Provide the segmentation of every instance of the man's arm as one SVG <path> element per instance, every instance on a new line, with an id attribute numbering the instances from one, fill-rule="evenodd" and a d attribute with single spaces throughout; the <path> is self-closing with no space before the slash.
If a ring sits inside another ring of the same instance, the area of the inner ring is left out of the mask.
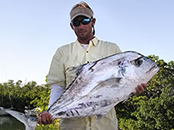
<path id="1" fill-rule="evenodd" d="M 54 84 L 52 85 L 51 86 L 51 90 L 49 102 L 48 108 L 62 95 L 64 91 L 64 88 L 59 86 L 60 85 Z"/>
<path id="2" fill-rule="evenodd" d="M 52 84 L 54 85 L 51 85 L 51 90 L 49 102 L 48 108 L 63 94 L 64 90 L 64 89 L 56 84 Z M 55 120 L 51 117 L 53 116 L 47 112 L 43 112 L 39 114 L 38 120 L 38 124 L 50 124 Z"/>

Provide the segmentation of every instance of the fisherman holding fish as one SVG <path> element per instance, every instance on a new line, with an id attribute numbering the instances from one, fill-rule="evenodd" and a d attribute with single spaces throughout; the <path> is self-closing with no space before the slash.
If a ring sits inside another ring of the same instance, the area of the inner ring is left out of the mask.
<path id="1" fill-rule="evenodd" d="M 48 108 L 61 96 L 64 91 L 70 84 L 74 79 L 76 75 L 69 72 L 68 69 L 74 67 L 87 63 L 98 60 L 117 53 L 121 52 L 118 46 L 114 43 L 103 41 L 98 39 L 95 35 L 95 28 L 94 28 L 96 20 L 93 16 L 94 14 L 92 10 L 86 2 L 82 2 L 75 5 L 70 12 L 70 21 L 71 19 L 70 25 L 72 29 L 77 37 L 76 41 L 62 47 L 58 48 L 52 60 L 47 80 L 48 84 L 51 85 L 51 90 L 49 104 Z M 97 121 L 95 116 L 75 118 L 60 119 L 60 124 L 61 130 L 88 130 L 91 126 L 91 130 L 117 130 L 118 126 L 117 121 L 115 109 L 113 108 L 103 117 L 102 117 L 100 121 L 93 126 L 92 125 Z M 43 112 L 39 114 L 38 124 L 49 124 L 53 122 L 52 115 L 47 112 Z M 142 83 L 136 87 L 136 93 L 142 93 L 147 86 Z"/>

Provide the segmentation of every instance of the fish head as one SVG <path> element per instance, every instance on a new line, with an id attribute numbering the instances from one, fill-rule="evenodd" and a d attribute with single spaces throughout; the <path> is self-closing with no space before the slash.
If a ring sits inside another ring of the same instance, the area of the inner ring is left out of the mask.
<path id="1" fill-rule="evenodd" d="M 129 53 L 127 56 L 126 60 L 124 62 L 126 63 L 122 65 L 124 65 L 124 69 L 123 76 L 127 79 L 133 82 L 143 83 L 147 83 L 158 71 L 159 69 L 155 62 L 150 59 L 147 57 L 143 55 L 136 52 L 131 53 L 127 52 Z"/>

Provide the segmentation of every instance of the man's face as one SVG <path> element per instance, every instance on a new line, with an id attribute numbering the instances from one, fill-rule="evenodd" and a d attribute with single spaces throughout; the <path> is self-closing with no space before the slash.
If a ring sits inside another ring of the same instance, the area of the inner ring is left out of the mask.
<path id="1" fill-rule="evenodd" d="M 75 18 L 71 24 L 72 29 L 73 29 L 79 40 L 85 40 L 89 39 L 92 35 L 93 37 L 92 28 L 92 24 L 93 24 L 91 20 L 91 19 L 88 18 L 83 16 L 79 16 Z"/>

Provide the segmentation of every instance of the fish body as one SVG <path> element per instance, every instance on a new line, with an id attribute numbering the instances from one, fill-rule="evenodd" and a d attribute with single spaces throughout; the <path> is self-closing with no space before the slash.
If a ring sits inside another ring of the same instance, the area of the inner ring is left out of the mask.
<path id="1" fill-rule="evenodd" d="M 156 64 L 151 60 L 141 54 L 134 51 L 125 51 L 127 52 L 122 52 L 108 57 L 103 59 L 86 64 L 70 69 L 69 72 L 76 75 L 74 80 L 64 92 L 59 99 L 58 99 L 49 107 L 47 111 L 52 115 L 54 119 L 59 118 L 71 118 L 91 116 L 101 117 L 108 113 L 115 105 L 129 98 L 134 91 L 135 93 L 135 88 L 142 83 L 147 83 L 159 70 Z M 37 123 L 36 119 L 31 119 L 20 113 L 10 110 L 5 111 L 10 114 L 23 122 L 28 130 L 34 129 Z"/>
<path id="2" fill-rule="evenodd" d="M 134 51 L 125 51 L 127 52 L 122 52 L 108 57 L 100 60 L 96 61 L 83 65 L 69 71 L 76 72 L 76 77 L 59 99 L 54 102 L 48 110 L 49 113 L 55 118 L 69 118 L 80 117 L 91 116 L 95 115 L 98 116 L 102 116 L 106 114 L 111 109 L 120 102 L 128 99 L 130 95 L 134 92 L 137 85 L 142 83 L 146 83 L 157 73 L 158 69 L 157 65 L 153 61 L 146 57 L 141 54 Z"/>

